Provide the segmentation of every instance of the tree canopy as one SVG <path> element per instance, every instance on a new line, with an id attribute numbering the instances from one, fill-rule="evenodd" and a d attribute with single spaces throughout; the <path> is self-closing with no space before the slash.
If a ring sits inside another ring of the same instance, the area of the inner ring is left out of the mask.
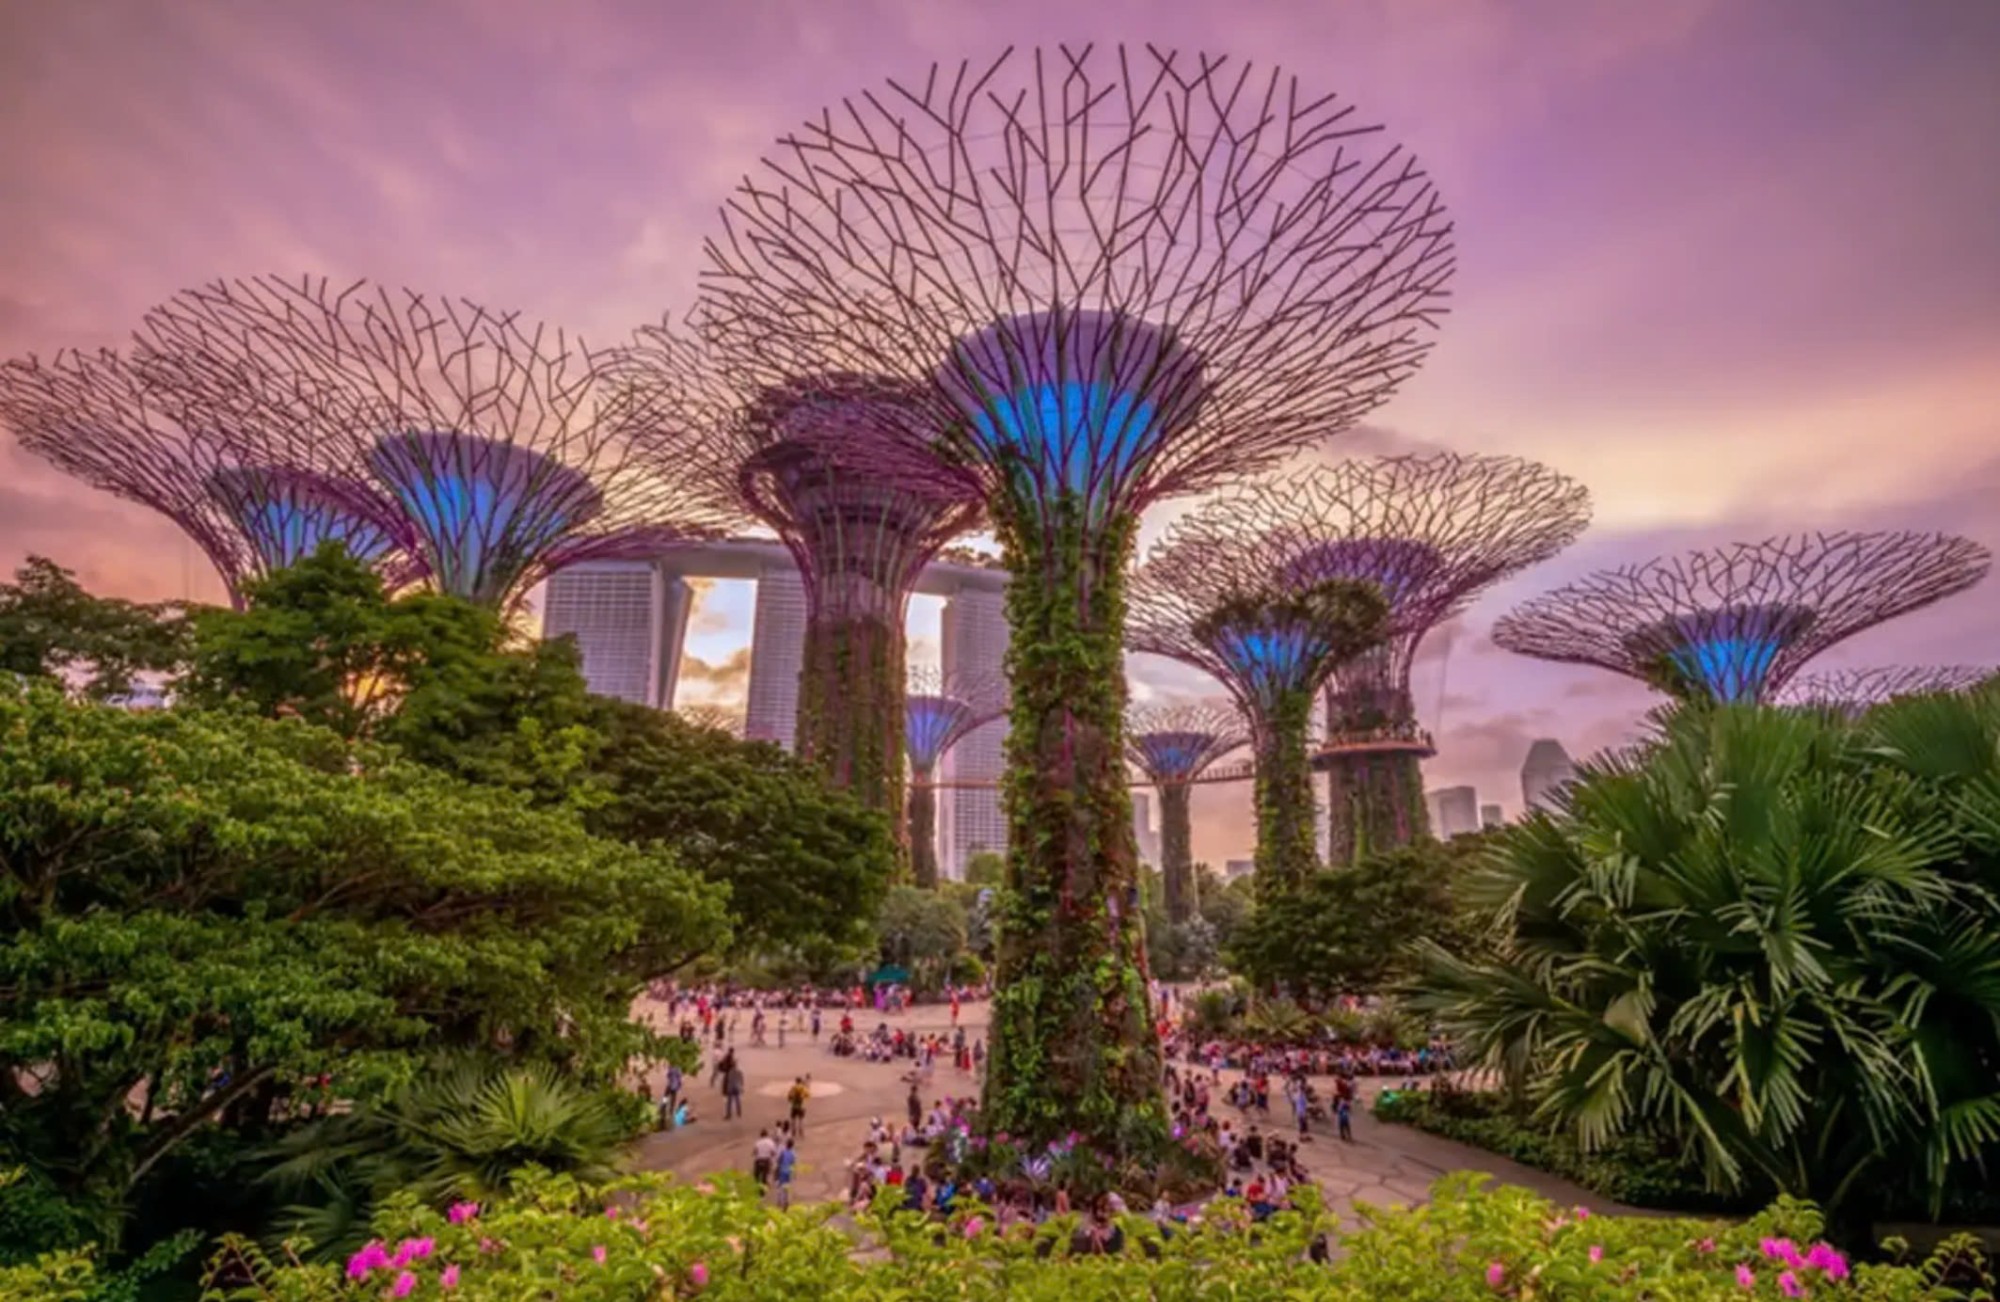
<path id="1" fill-rule="evenodd" d="M 211 1119 L 267 1117 L 305 1080 L 332 1072 L 346 1097 L 416 1071 L 422 1056 L 456 1045 L 553 1060 L 589 1079 L 609 1080 L 636 1053 L 660 1047 L 627 1011 L 644 983 L 719 945 L 727 933 L 723 891 L 665 852 L 590 835 L 574 812 L 534 808 L 520 795 L 477 785 L 302 723 L 178 710 L 140 713 L 69 703 L 50 686 L 0 689 L 0 992 L 9 1011 L 0 1031 L 0 1163 L 28 1166 L 79 1206 L 116 1208 L 169 1150 Z"/>
<path id="2" fill-rule="evenodd" d="M 140 673 L 172 671 L 185 655 L 187 627 L 177 606 L 142 604 L 91 595 L 77 582 L 72 572 L 43 557 L 31 555 L 18 570 L 12 583 L 0 584 L 0 671 L 58 681 L 88 699 L 104 700 L 132 693 Z"/>

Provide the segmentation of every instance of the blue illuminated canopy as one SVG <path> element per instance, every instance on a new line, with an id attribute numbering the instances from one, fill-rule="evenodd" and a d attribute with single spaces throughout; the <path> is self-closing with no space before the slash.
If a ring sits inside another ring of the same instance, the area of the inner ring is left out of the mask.
<path id="1" fill-rule="evenodd" d="M 379 441 L 369 457 L 370 466 L 408 515 L 439 590 L 491 605 L 505 600 L 520 577 L 598 514 L 603 500 L 586 475 L 536 451 L 494 440 L 443 432 L 392 434 Z"/>
<path id="2" fill-rule="evenodd" d="M 1079 498 L 1101 509 L 1116 505 L 1130 485 L 1141 480 L 1167 443 L 1193 419 L 1203 397 L 1198 358 L 1178 346 L 1165 331 L 1117 313 L 1061 310 L 1010 318 L 958 342 L 942 379 L 968 417 L 970 439 L 984 459 L 1023 475 L 1037 499 Z"/>
<path id="3" fill-rule="evenodd" d="M 1133 736 L 1130 743 L 1144 758 L 1143 768 L 1155 778 L 1192 778 L 1214 758 L 1221 739 L 1216 733 L 1190 731 L 1156 731 Z"/>
<path id="4" fill-rule="evenodd" d="M 326 478 L 291 469 L 245 466 L 217 472 L 208 481 L 209 492 L 229 514 L 266 569 L 286 568 L 314 554 L 326 542 L 339 542 L 354 559 L 373 564 L 388 557 L 398 548 L 392 525 L 362 493 Z"/>
<path id="5" fill-rule="evenodd" d="M 905 701 L 906 748 L 911 764 L 922 773 L 933 769 L 946 750 L 992 716 L 982 717 L 971 703 L 951 696 L 910 694 Z"/>
<path id="6" fill-rule="evenodd" d="M 1812 612 L 1799 606 L 1734 606 L 1682 616 L 1641 632 L 1635 639 L 1648 645 L 1672 677 L 1716 701 L 1728 703 L 1761 701 L 1780 656 L 1812 625 Z"/>
<path id="7" fill-rule="evenodd" d="M 1412 539 L 1363 537 L 1328 541 L 1308 548 L 1287 566 L 1283 578 L 1293 584 L 1306 584 L 1330 580 L 1366 581 L 1378 585 L 1394 616 L 1422 594 L 1444 561 L 1442 553 L 1432 545 Z"/>

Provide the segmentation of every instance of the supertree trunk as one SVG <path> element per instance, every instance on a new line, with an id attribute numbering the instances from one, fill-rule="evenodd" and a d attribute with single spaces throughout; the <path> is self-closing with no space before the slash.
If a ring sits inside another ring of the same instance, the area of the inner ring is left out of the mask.
<path id="1" fill-rule="evenodd" d="M 1291 693 L 1276 706 L 1255 739 L 1255 800 L 1258 824 L 1256 878 L 1259 894 L 1268 899 L 1299 886 L 1317 867 L 1308 729 L 1313 697 L 1311 690 Z"/>
<path id="2" fill-rule="evenodd" d="M 833 785 L 850 792 L 867 807 L 884 812 L 901 839 L 905 653 L 901 630 L 872 615 L 810 621 L 804 635 L 795 743 L 796 754 L 822 771 Z"/>
<path id="3" fill-rule="evenodd" d="M 1166 908 L 1169 920 L 1176 925 L 1185 924 L 1198 914 L 1199 908 L 1193 872 L 1191 845 L 1191 787 L 1186 783 L 1161 784 L 1157 789 L 1160 803 L 1162 868 Z"/>
<path id="4" fill-rule="evenodd" d="M 926 889 L 935 889 L 939 880 L 937 851 L 936 790 L 930 784 L 930 774 L 918 774 L 918 780 L 911 784 L 907 797 L 907 831 L 909 843 L 909 860 L 914 885 Z"/>
<path id="5" fill-rule="evenodd" d="M 1411 752 L 1377 752 L 1335 756 L 1328 774 L 1330 823 L 1329 864 L 1350 867 L 1369 855 L 1395 849 L 1431 836 L 1423 793 L 1421 763 Z"/>
<path id="6" fill-rule="evenodd" d="M 1130 516 L 1085 530 L 1080 503 L 1065 497 L 1052 505 L 1067 516 L 1055 527 L 1002 528 L 1015 583 L 1009 586 L 1011 712 L 1004 793 L 1009 831 L 1005 905 L 1000 914 L 990 1052 L 982 1111 L 989 1128 L 1041 1142 L 1076 1131 L 1096 1145 L 1121 1150 L 1165 1135 L 1161 1048 L 1150 1015 L 1138 888 L 1139 867 L 1124 758 L 1123 583 L 1134 530 Z"/>

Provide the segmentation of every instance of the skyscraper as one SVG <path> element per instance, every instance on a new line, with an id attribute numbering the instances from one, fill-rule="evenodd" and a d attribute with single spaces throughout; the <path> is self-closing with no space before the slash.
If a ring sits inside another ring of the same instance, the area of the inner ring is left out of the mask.
<path id="1" fill-rule="evenodd" d="M 648 560 L 598 562 L 559 571 L 547 580 L 542 607 L 544 637 L 573 636 L 581 653 L 583 674 L 593 693 L 663 709 L 671 705 L 691 602 L 687 582 Z"/>
<path id="2" fill-rule="evenodd" d="M 1555 795 L 1562 786 L 1575 780 L 1576 768 L 1564 747 L 1557 740 L 1545 738 L 1534 741 L 1529 748 L 1521 770 L 1521 778 L 1524 806 L 1529 811 L 1552 808 Z"/>
<path id="3" fill-rule="evenodd" d="M 1482 829 L 1501 827 L 1505 822 L 1502 806 L 1496 803 L 1488 803 L 1479 805 L 1479 821 Z"/>
<path id="4" fill-rule="evenodd" d="M 1477 798 L 1475 788 L 1468 786 L 1456 786 L 1429 792 L 1427 796 L 1433 826 L 1439 839 L 1447 839 L 1479 830 L 1480 824 Z"/>
<path id="5" fill-rule="evenodd" d="M 794 739 L 806 617 L 806 597 L 803 582 L 795 566 L 788 558 L 772 560 L 763 567 L 757 578 L 745 731 L 746 739 L 773 741 L 790 751 Z"/>
<path id="6" fill-rule="evenodd" d="M 941 876 L 960 880 L 971 856 L 982 851 L 1006 853 L 1006 823 L 997 786 L 1002 770 L 1007 721 L 1003 718 L 970 733 L 946 754 L 940 766 L 940 781 L 992 783 L 996 786 L 946 787 L 939 814 Z M 942 670 L 946 675 L 1003 676 L 1008 640 L 1004 588 L 961 587 L 947 597 L 940 621 Z"/>
<path id="7" fill-rule="evenodd" d="M 1159 867 L 1161 846 L 1160 836 L 1153 823 L 1150 792 L 1135 790 L 1131 794 L 1135 832 L 1140 861 L 1155 868 Z"/>

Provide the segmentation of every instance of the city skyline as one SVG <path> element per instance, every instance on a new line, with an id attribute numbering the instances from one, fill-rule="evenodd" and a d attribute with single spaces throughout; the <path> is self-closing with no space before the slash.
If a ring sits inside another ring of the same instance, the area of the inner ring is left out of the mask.
<path id="1" fill-rule="evenodd" d="M 2000 241 L 2000 184 L 1985 124 L 2000 118 L 2000 7 L 1968 0 L 1899 8 L 1854 0 L 1680 1 L 1612 7 L 1581 0 L 1367 0 L 1345 5 L 1105 3 L 1086 12 L 1041 0 L 990 10 L 901 4 L 694 6 L 448 0 L 417 7 L 105 4 L 0 11 L 0 70 L 11 90 L 0 138 L 10 236 L 0 258 L 0 356 L 119 344 L 148 306 L 217 276 L 313 272 L 463 294 L 568 326 L 606 344 L 688 302 L 717 203 L 775 136 L 842 93 L 1006 44 L 1064 39 L 1144 39 L 1294 66 L 1391 125 L 1431 169 L 1464 230 L 1457 297 L 1426 370 L 1365 429 L 1329 445 L 1326 456 L 1441 449 L 1530 456 L 1588 485 L 1597 523 L 1565 554 L 1500 586 L 1427 641 L 1416 667 L 1417 712 L 1440 744 L 1424 785 L 1513 794 L 1529 741 L 1556 736 L 1577 759 L 1632 737 L 1654 694 L 1610 674 L 1512 657 L 1490 643 L 1492 620 L 1521 600 L 1608 565 L 1773 533 L 1826 528 L 1953 529 L 1994 545 L 1990 509 L 2000 483 Z M 56 474 L 0 445 L 0 566 L 45 553 L 115 596 L 221 598 L 221 585 L 170 524 Z M 1853 639 L 1812 668 L 2000 660 L 2000 603 L 1977 591 Z M 695 583 L 682 678 L 698 699 L 741 699 L 754 598 L 745 580 Z M 1196 789 L 1195 855 L 1218 864 L 1249 847 L 1248 784 Z M 1132 656 L 1135 696 L 1181 700 L 1218 694 L 1200 674 Z M 937 660 L 939 598 L 912 604 L 913 658 Z M 1183 500 L 1148 516 L 1143 544 L 1196 503 Z"/>

